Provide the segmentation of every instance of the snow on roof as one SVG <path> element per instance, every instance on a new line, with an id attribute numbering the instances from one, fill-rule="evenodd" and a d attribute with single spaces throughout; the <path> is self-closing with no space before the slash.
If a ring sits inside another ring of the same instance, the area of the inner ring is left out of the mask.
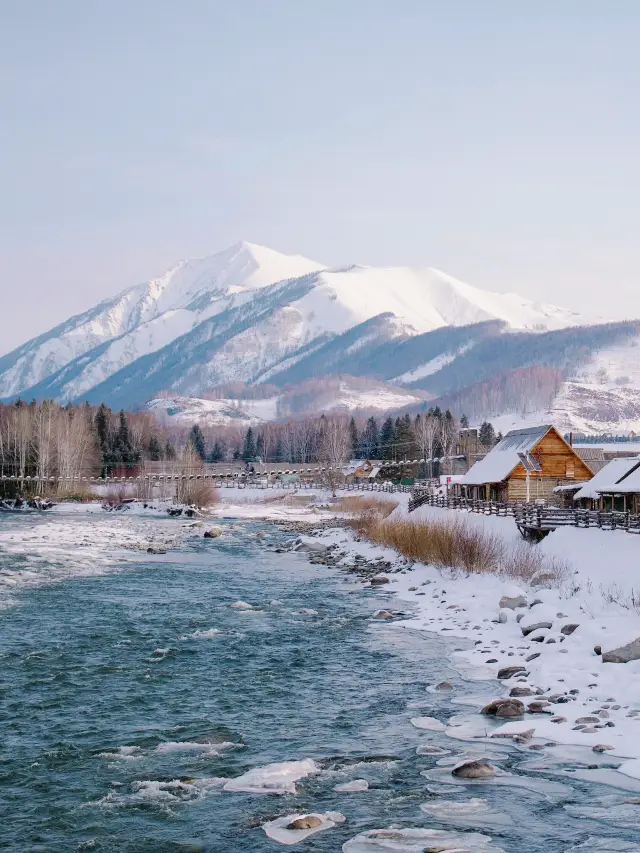
<path id="1" fill-rule="evenodd" d="M 464 485 L 480 485 L 488 483 L 498 483 L 504 481 L 521 461 L 519 454 L 530 452 L 540 440 L 552 427 L 548 424 L 524 429 L 510 431 L 483 459 L 475 463 L 460 482 Z"/>
<path id="2" fill-rule="evenodd" d="M 636 458 L 635 463 L 635 467 L 633 467 L 621 478 L 616 482 L 615 487 L 610 490 L 616 493 L 640 493 L 640 458 Z M 609 492 L 610 488 L 601 488 L 598 490 L 601 494 L 604 491 Z"/>
<path id="3" fill-rule="evenodd" d="M 597 499 L 601 492 L 612 492 L 625 491 L 618 484 L 624 478 L 632 471 L 634 467 L 640 464 L 640 456 L 613 459 L 595 474 L 593 478 L 582 486 L 580 490 L 574 495 L 574 500 L 586 498 Z M 635 476 L 636 486 L 636 491 L 640 491 L 640 483 Z"/>

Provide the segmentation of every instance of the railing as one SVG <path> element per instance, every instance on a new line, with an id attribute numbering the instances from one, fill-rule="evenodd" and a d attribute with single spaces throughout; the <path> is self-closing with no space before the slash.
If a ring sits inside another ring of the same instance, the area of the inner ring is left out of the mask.
<path id="1" fill-rule="evenodd" d="M 530 530 L 548 531 L 564 526 L 571 526 L 579 528 L 596 528 L 608 530 L 622 529 L 629 532 L 640 533 L 640 515 L 624 512 L 565 508 L 536 504 L 472 500 L 457 496 L 447 497 L 416 491 L 408 505 L 408 511 L 412 512 L 419 507 L 424 505 L 441 508 L 463 510 L 479 514 L 512 517 L 521 531 Z"/>

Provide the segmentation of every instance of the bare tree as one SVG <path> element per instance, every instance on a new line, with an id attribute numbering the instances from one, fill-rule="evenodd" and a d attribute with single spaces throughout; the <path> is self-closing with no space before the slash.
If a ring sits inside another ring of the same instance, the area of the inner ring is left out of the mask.
<path id="1" fill-rule="evenodd" d="M 325 480 L 332 491 L 332 497 L 336 496 L 336 485 L 344 480 L 343 466 L 349 457 L 350 445 L 350 438 L 347 418 L 338 417 L 324 420 L 321 430 L 320 445 L 320 460 L 325 466 Z"/>
<path id="2" fill-rule="evenodd" d="M 442 454 L 444 458 L 446 467 L 451 474 L 452 469 L 452 458 L 455 447 L 457 431 L 456 421 L 448 409 L 445 414 L 440 420 L 440 433 L 439 437 L 442 449 Z"/>
<path id="3" fill-rule="evenodd" d="M 420 450 L 421 458 L 426 459 L 426 466 L 431 478 L 433 475 L 433 459 L 436 441 L 440 430 L 440 422 L 430 411 L 416 420 L 415 429 L 416 440 Z"/>

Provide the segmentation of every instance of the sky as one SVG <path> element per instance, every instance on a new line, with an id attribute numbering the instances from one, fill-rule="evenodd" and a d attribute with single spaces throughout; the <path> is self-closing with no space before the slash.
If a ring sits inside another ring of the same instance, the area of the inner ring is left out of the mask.
<path id="1" fill-rule="evenodd" d="M 160 273 L 179 259 L 209 255 L 243 239 L 285 252 L 303 254 L 331 267 L 346 264 L 433 266 L 478 287 L 520 294 L 612 318 L 640 317 L 640 50 L 640 4 L 635 0 L 438 0 L 180 0 L 0 0 L 0 304 L 2 353 L 112 294 Z"/>

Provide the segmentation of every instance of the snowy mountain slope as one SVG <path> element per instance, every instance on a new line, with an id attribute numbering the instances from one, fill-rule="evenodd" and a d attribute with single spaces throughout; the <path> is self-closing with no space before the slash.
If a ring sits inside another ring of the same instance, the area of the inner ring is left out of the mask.
<path id="1" fill-rule="evenodd" d="M 455 368 L 466 350 L 488 334 L 505 338 L 505 332 L 525 334 L 530 340 L 543 332 L 576 325 L 581 319 L 575 312 L 538 304 L 514 295 L 484 292 L 433 269 L 350 267 L 332 270 L 300 256 L 286 256 L 255 244 L 242 243 L 211 257 L 177 264 L 160 277 L 128 289 L 0 359 L 0 398 L 49 396 L 61 400 L 104 399 L 115 405 L 138 406 L 161 391 L 169 390 L 183 396 L 195 396 L 213 386 L 233 380 L 298 382 L 334 371 L 389 380 L 395 376 L 429 392 L 428 382 L 442 374 L 441 366 Z"/>
<path id="2" fill-rule="evenodd" d="M 276 282 L 297 277 L 321 269 L 323 265 L 297 255 L 289 256 L 249 243 L 241 243 L 223 252 L 203 259 L 180 262 L 161 276 L 130 288 L 17 349 L 0 360 L 0 398 L 14 395 L 36 385 L 69 363 L 108 341 L 120 341 L 112 350 L 102 350 L 99 359 L 87 376 L 66 391 L 66 398 L 78 396 L 136 358 L 158 350 L 209 317 L 249 300 L 253 292 Z"/>
<path id="3" fill-rule="evenodd" d="M 299 416 L 321 412 L 385 412 L 403 406 L 410 406 L 421 402 L 422 398 L 388 384 L 359 380 L 353 377 L 342 377 L 322 383 L 322 388 L 315 382 L 304 383 L 285 392 L 260 399 L 226 398 L 211 400 L 194 397 L 174 396 L 157 398 L 148 402 L 145 408 L 155 414 L 158 419 L 167 424 L 220 426 L 249 425 L 271 421 L 280 417 Z"/>

